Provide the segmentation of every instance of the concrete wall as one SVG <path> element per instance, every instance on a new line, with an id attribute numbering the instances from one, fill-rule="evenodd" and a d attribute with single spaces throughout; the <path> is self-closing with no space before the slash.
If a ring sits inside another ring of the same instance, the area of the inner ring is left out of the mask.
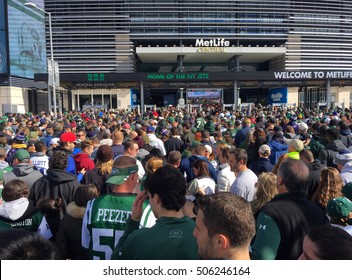
<path id="1" fill-rule="evenodd" d="M 28 112 L 29 108 L 28 101 L 28 94 L 26 89 L 25 88 L 13 87 L 0 87 L 0 114 L 1 116 L 7 112 L 8 111 L 15 111 L 21 113 L 23 113 Z"/>
<path id="2" fill-rule="evenodd" d="M 290 104 L 296 104 L 297 107 L 299 104 L 299 94 L 298 96 L 299 88 L 297 87 L 290 87 L 288 88 L 288 92 L 287 103 Z"/>
<path id="3" fill-rule="evenodd" d="M 78 90 L 72 90 L 72 95 L 75 96 L 71 99 L 76 100 L 77 95 L 81 96 L 84 95 L 85 97 L 89 96 L 89 100 L 91 99 L 91 95 L 93 95 L 93 99 L 95 100 L 94 96 L 99 96 L 100 101 L 103 94 L 104 98 L 104 106 L 107 99 L 108 100 L 110 104 L 110 100 L 113 101 L 109 107 L 110 108 L 116 109 L 116 108 L 120 109 L 125 108 L 126 110 L 130 104 L 131 106 L 131 90 L 129 89 L 80 89 Z M 77 109 L 77 104 L 74 104 L 74 108 Z M 111 100 L 110 98 L 111 95 L 115 99 Z"/>
<path id="4" fill-rule="evenodd" d="M 350 100 L 352 91 L 352 87 L 350 86 L 346 86 L 348 87 L 343 87 L 337 88 L 339 87 L 332 88 L 332 92 L 336 92 L 336 102 L 339 103 L 343 104 L 345 108 L 350 108 L 351 105 Z"/>

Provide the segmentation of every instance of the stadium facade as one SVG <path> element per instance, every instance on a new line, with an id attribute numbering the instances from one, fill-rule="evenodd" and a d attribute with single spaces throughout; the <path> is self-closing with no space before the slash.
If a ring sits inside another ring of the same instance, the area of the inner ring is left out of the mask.
<path id="1" fill-rule="evenodd" d="M 175 104 L 197 92 L 220 93 L 222 103 L 249 102 L 263 102 L 293 104 L 308 108 L 326 104 L 349 107 L 352 96 L 352 7 L 349 1 L 246 1 L 169 0 L 151 1 L 132 0 L 116 1 L 74 1 L 38 0 L 33 3 L 51 13 L 54 56 L 59 65 L 61 86 L 57 100 L 61 107 L 69 109 L 82 108 L 93 105 L 111 108 L 150 104 L 164 105 Z M 0 15 L 0 60 L 0 92 L 3 111 L 16 104 L 18 110 L 40 111 L 45 109 L 46 81 L 46 54 L 50 52 L 48 21 L 44 14 L 38 10 L 24 6 L 24 0 L 0 0 L 4 15 Z"/>

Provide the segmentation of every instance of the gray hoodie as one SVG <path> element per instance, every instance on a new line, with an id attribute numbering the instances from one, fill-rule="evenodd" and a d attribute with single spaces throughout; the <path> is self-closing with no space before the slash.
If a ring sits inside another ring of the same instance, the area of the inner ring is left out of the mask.
<path id="1" fill-rule="evenodd" d="M 4 176 L 4 185 L 8 182 L 12 180 L 17 179 L 21 180 L 26 183 L 29 188 L 30 189 L 35 182 L 43 176 L 43 174 L 39 171 L 35 169 L 33 164 L 29 163 L 20 163 L 13 167 L 13 171 L 11 172 L 7 172 Z"/>

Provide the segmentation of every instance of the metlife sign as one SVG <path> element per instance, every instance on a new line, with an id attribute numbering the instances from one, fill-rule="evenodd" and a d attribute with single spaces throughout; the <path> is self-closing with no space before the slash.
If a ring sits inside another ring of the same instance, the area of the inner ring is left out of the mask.
<path id="1" fill-rule="evenodd" d="M 277 88 L 273 89 L 270 89 L 269 92 L 269 102 L 270 104 L 277 103 L 287 103 L 287 98 L 288 92 L 287 88 Z"/>
<path id="2" fill-rule="evenodd" d="M 218 53 L 225 52 L 225 48 L 230 46 L 230 42 L 229 41 L 224 39 L 225 38 L 217 38 L 215 39 L 208 40 L 202 39 L 196 39 L 196 41 L 195 45 L 197 48 L 197 52 L 200 53 Z"/>
<path id="3" fill-rule="evenodd" d="M 307 79 L 348 79 L 352 78 L 352 71 L 297 71 L 295 72 L 274 72 L 274 75 L 275 79 L 279 80 L 302 79 L 302 80 Z"/>

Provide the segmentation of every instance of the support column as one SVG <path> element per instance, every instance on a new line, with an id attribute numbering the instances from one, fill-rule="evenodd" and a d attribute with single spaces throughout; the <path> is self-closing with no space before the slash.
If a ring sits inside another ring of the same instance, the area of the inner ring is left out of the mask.
<path id="1" fill-rule="evenodd" d="M 101 99 L 102 97 L 102 101 L 101 104 L 103 109 L 104 107 L 104 93 L 103 89 L 101 89 L 102 93 Z"/>
<path id="2" fill-rule="evenodd" d="M 110 90 L 110 105 L 109 103 L 110 111 L 113 107 L 112 106 L 112 94 Z"/>
<path id="3" fill-rule="evenodd" d="M 238 103 L 238 81 L 236 80 L 234 80 L 234 108 L 235 106 L 234 110 L 237 110 L 239 104 Z"/>
<path id="4" fill-rule="evenodd" d="M 118 89 L 116 89 L 116 100 L 117 104 L 116 102 L 116 108 L 119 109 L 119 98 Z"/>
<path id="5" fill-rule="evenodd" d="M 70 90 L 71 96 L 71 102 L 72 110 L 75 110 L 76 108 L 75 100 L 75 96 L 72 91 L 73 90 Z"/>
<path id="6" fill-rule="evenodd" d="M 327 82 L 327 106 L 326 106 L 328 110 L 331 109 L 332 98 L 331 93 L 330 79 L 328 79 Z"/>
<path id="7" fill-rule="evenodd" d="M 81 110 L 80 103 L 80 91 L 78 88 L 77 93 L 77 107 L 80 111 Z"/>
<path id="8" fill-rule="evenodd" d="M 145 106 L 144 101 L 144 85 L 143 81 L 140 81 L 140 97 L 141 103 L 140 101 L 141 110 L 142 115 L 144 112 L 144 104 Z"/>

